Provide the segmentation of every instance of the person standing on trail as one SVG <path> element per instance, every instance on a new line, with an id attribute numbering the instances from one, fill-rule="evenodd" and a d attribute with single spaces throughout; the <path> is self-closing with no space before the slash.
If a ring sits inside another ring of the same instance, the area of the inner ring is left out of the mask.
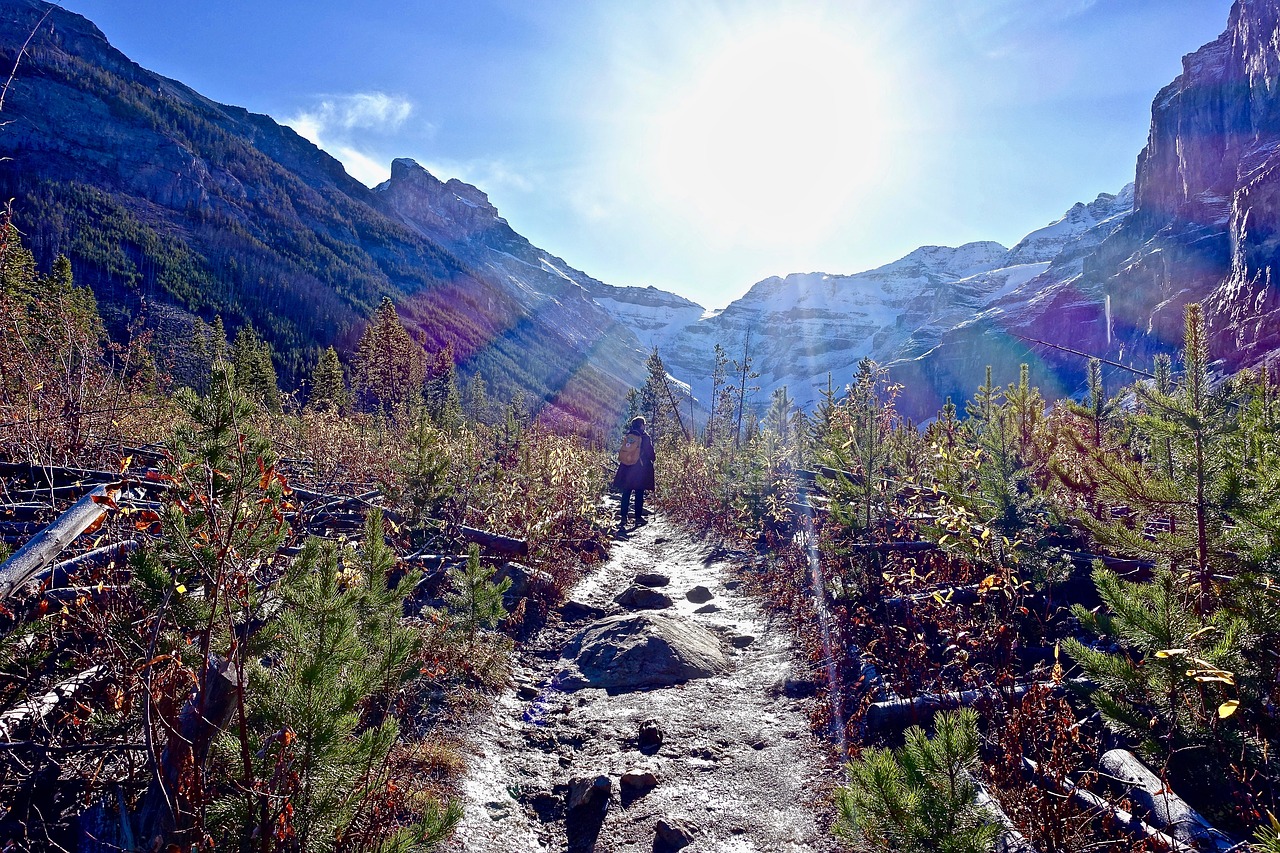
<path id="1" fill-rule="evenodd" d="M 651 438 L 645 431 L 645 418 L 636 416 L 631 422 L 618 454 L 619 464 L 613 479 L 613 488 L 621 492 L 620 526 L 625 527 L 632 496 L 634 492 L 634 521 L 637 526 L 646 523 L 643 507 L 645 490 L 655 490 L 655 467 L 656 454 Z"/>

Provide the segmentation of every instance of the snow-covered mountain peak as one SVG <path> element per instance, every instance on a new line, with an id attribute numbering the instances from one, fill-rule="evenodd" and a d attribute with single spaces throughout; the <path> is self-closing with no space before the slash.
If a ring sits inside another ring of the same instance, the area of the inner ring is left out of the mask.
<path id="1" fill-rule="evenodd" d="M 934 246 L 922 246 L 900 259 L 870 272 L 885 272 L 909 269 L 921 273 L 930 273 L 958 278 L 963 278 L 1002 266 L 1005 256 L 1009 250 L 998 242 L 990 241 L 977 241 L 964 244 L 958 247 Z"/>
<path id="2" fill-rule="evenodd" d="M 1052 261 L 1068 243 L 1099 224 L 1127 215 L 1132 210 L 1134 198 L 1134 183 L 1129 183 L 1117 194 L 1102 193 L 1091 203 L 1076 203 L 1060 219 L 1028 234 L 1010 250 L 1004 266 Z"/>

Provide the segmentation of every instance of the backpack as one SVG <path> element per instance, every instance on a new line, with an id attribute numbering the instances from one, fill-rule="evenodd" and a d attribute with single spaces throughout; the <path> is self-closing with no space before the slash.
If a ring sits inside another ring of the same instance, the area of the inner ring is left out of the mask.
<path id="1" fill-rule="evenodd" d="M 621 447 L 618 453 L 618 460 L 621 465 L 634 465 L 640 461 L 642 444 L 642 438 L 640 434 L 628 432 L 625 436 Z"/>

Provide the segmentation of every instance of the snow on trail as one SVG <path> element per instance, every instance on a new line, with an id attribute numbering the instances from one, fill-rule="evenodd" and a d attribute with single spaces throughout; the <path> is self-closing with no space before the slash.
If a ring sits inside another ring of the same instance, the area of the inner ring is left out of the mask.
<path id="1" fill-rule="evenodd" d="M 810 733 L 807 716 L 814 701 L 793 673 L 793 648 L 781 625 L 774 627 L 753 600 L 738 590 L 728 556 L 656 517 L 652 523 L 617 541 L 610 559 L 572 590 L 565 624 L 553 625 L 517 654 L 514 685 L 497 700 L 492 715 L 471 735 L 472 765 L 463 785 L 465 819 L 446 849 L 458 853 L 496 853 L 500 851 L 660 851 L 672 849 L 654 838 L 659 820 L 681 825 L 693 839 L 686 850 L 713 853 L 780 853 L 836 850 L 823 825 L 830 789 L 841 780 L 827 747 Z M 661 573 L 671 579 L 661 590 L 675 600 L 672 607 L 653 612 L 694 622 L 722 636 L 731 669 L 724 675 L 670 687 L 614 694 L 590 688 L 566 694 L 548 686 L 559 667 L 560 650 L 579 630 L 601 616 L 627 612 L 612 600 L 645 572 Z M 566 800 L 571 779 L 609 778 L 611 791 L 607 810 L 584 820 L 579 809 L 566 820 Z M 654 719 L 666 735 L 660 749 L 641 752 L 636 739 L 641 722 Z M 632 770 L 651 770 L 660 781 L 650 790 L 620 786 L 620 776 Z M 685 593 L 699 584 L 712 591 L 711 601 L 690 602 Z"/>

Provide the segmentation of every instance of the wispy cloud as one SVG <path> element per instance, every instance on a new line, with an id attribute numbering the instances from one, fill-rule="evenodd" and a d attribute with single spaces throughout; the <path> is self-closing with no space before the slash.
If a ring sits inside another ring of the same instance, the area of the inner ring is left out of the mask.
<path id="1" fill-rule="evenodd" d="M 534 192 L 542 181 L 532 169 L 518 167 L 502 159 L 481 159 L 463 161 L 441 160 L 435 159 L 422 161 L 423 167 L 441 179 L 455 177 L 488 193 L 500 190 L 509 190 L 527 193 Z"/>
<path id="2" fill-rule="evenodd" d="M 387 179 L 390 165 L 382 163 L 366 149 L 367 135 L 389 134 L 398 131 L 413 113 L 414 105 L 404 97 L 381 92 L 358 93 L 323 97 L 312 107 L 300 109 L 296 114 L 283 118 L 281 122 L 291 127 L 302 136 L 340 160 L 352 176 L 369 186 Z"/>

